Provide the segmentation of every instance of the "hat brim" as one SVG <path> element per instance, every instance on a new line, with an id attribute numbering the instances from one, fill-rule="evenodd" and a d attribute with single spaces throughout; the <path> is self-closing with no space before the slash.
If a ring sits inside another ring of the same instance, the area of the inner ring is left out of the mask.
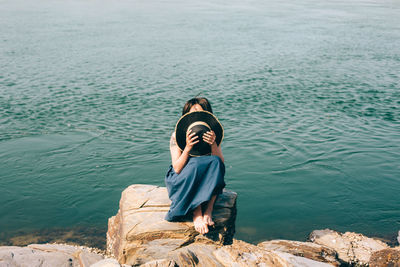
<path id="1" fill-rule="evenodd" d="M 178 147 L 183 151 L 186 145 L 186 133 L 189 127 L 193 122 L 200 121 L 204 122 L 210 126 L 211 130 L 215 132 L 216 138 L 215 142 L 219 146 L 224 137 L 224 130 L 222 125 L 219 121 L 215 115 L 210 112 L 206 111 L 195 111 L 193 112 L 187 113 L 180 118 L 177 123 L 175 128 L 176 140 Z M 196 149 L 192 149 L 189 153 L 189 155 L 194 156 L 200 156 L 205 153 L 201 151 L 196 151 Z"/>

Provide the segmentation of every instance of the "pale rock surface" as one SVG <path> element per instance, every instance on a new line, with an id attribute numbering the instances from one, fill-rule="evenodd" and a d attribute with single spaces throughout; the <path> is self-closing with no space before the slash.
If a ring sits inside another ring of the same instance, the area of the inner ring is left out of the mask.
<path id="1" fill-rule="evenodd" d="M 179 266 L 206 267 L 230 267 L 239 266 L 237 267 L 258 266 L 297 267 L 320 267 L 333 266 L 321 262 L 315 261 L 302 257 L 295 256 L 287 253 L 274 251 L 263 249 L 254 245 L 238 240 L 234 239 L 233 244 L 223 246 L 215 244 L 209 244 L 193 243 L 184 247 L 169 252 L 166 258 L 171 259 Z"/>
<path id="2" fill-rule="evenodd" d="M 288 253 L 276 251 L 273 252 L 282 258 L 282 259 L 286 260 L 287 264 L 286 266 L 301 267 L 326 267 L 337 266 L 330 263 L 326 263 L 318 261 L 316 261 L 303 257 L 296 256 Z"/>
<path id="3" fill-rule="evenodd" d="M 141 265 L 139 266 L 142 267 L 177 267 L 176 263 L 172 260 L 168 259 L 161 259 L 159 260 L 154 260 Z"/>
<path id="4" fill-rule="evenodd" d="M 121 267 L 121 266 L 116 259 L 111 258 L 107 258 L 97 262 L 91 265 L 90 267 Z"/>
<path id="5" fill-rule="evenodd" d="M 52 267 L 57 266 L 64 267 L 62 266 L 75 267 L 88 267 L 92 264 L 103 259 L 103 255 L 92 252 L 87 248 L 60 244 L 32 244 L 25 247 L 7 246 L 0 247 L 0 266 L 19 267 L 29 266 L 30 267 Z"/>
<path id="6" fill-rule="evenodd" d="M 223 193 L 218 196 L 215 203 L 213 213 L 213 219 L 215 223 L 215 229 L 210 228 L 210 232 L 203 236 L 196 231 L 191 220 L 183 222 L 169 222 L 164 219 L 171 203 L 166 187 L 161 187 L 153 185 L 135 184 L 125 189 L 122 194 L 117 215 L 109 218 L 107 237 L 107 252 L 115 257 L 122 264 L 136 265 L 143 264 L 149 261 L 163 259 L 171 251 L 188 245 L 192 243 L 217 244 L 231 244 L 235 230 L 236 204 L 237 193 L 224 189 Z"/>
<path id="7" fill-rule="evenodd" d="M 400 246 L 400 231 L 398 231 L 397 241 Z"/>
<path id="8" fill-rule="evenodd" d="M 309 238 L 312 242 L 329 247 L 337 252 L 339 259 L 350 264 L 350 265 L 367 266 L 371 256 L 374 252 L 385 249 L 390 247 L 382 241 L 367 237 L 361 234 L 351 232 L 341 233 L 328 229 L 323 230 L 316 230 L 311 233 Z"/>
<path id="9" fill-rule="evenodd" d="M 317 261 L 316 261 L 302 257 L 295 256 L 288 253 L 264 249 L 260 247 L 235 239 L 232 245 L 223 246 L 214 251 L 213 253 L 217 260 L 225 267 L 232 266 L 243 267 L 252 266 L 256 267 L 261 266 L 292 267 L 325 267 L 333 265 Z"/>
<path id="10" fill-rule="evenodd" d="M 297 256 L 303 257 L 317 261 L 328 263 L 334 266 L 340 266 L 340 263 L 337 259 L 337 255 L 336 251 L 328 247 L 310 242 L 304 242 L 288 240 L 271 240 L 259 243 L 257 246 L 265 249 L 272 250 L 276 252 L 283 252 L 291 254 Z"/>
<path id="11" fill-rule="evenodd" d="M 189 266 L 210 267 L 224 267 L 224 265 L 219 262 L 212 253 L 220 247 L 219 245 L 211 244 L 203 244 L 193 243 L 181 248 L 174 251 L 169 252 L 167 258 L 173 259 L 175 263 L 179 266 Z"/>
<path id="12" fill-rule="evenodd" d="M 106 258 L 102 260 L 95 263 L 89 266 L 92 267 L 131 267 L 131 265 L 119 264 L 117 260 L 113 258 Z"/>

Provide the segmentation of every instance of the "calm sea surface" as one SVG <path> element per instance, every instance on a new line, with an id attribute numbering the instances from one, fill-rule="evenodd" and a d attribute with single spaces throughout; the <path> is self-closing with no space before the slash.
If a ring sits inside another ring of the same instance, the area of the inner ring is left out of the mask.
<path id="1" fill-rule="evenodd" d="M 194 1 L 179 0 L 61 1 L 40 0 L 36 1 L 0 0 L 0 233 L 10 236 L 18 230 L 34 231 L 45 229 L 81 226 L 106 228 L 108 218 L 117 213 L 121 191 L 131 184 L 140 183 L 164 186 L 164 176 L 170 163 L 169 138 L 186 100 L 199 94 L 208 98 L 225 129 L 225 138 L 222 146 L 225 158 L 227 188 L 238 192 L 237 238 L 252 242 L 278 238 L 304 240 L 312 230 L 329 228 L 341 231 L 353 231 L 375 236 L 393 236 L 400 228 L 400 3 L 396 0 L 301 0 L 297 1 L 239 0 L 228 1 L 216 0 Z"/>

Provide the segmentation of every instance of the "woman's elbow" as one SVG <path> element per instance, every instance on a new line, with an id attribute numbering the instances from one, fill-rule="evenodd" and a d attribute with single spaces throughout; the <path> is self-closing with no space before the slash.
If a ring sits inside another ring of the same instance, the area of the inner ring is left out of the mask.
<path id="1" fill-rule="evenodd" d="M 178 174 L 181 172 L 181 169 L 176 166 L 173 165 L 174 172 Z"/>

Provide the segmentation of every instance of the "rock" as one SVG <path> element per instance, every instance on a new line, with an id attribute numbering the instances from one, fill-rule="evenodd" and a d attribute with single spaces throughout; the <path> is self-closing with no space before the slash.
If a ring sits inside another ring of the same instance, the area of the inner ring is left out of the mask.
<path id="1" fill-rule="evenodd" d="M 194 266 L 215 267 L 224 267 L 216 258 L 213 254 L 214 251 L 220 247 L 218 245 L 208 244 L 204 244 L 192 243 L 192 244 L 170 252 L 167 257 L 173 259 L 177 264 L 177 266 Z"/>
<path id="2" fill-rule="evenodd" d="M 304 257 L 295 256 L 291 254 L 282 252 L 278 252 L 276 251 L 275 253 L 288 263 L 284 266 L 303 267 L 328 267 L 335 266 L 328 263 L 324 263 L 319 261 L 315 261 Z"/>
<path id="3" fill-rule="evenodd" d="M 338 253 L 338 258 L 343 261 L 351 265 L 367 266 L 371 256 L 374 252 L 385 249 L 389 246 L 381 241 L 370 238 L 365 236 L 361 234 L 351 232 L 347 232 L 343 234 L 329 229 L 323 230 L 316 230 L 311 233 L 309 239 L 313 242 L 322 245 L 326 246 L 334 250 Z"/>
<path id="4" fill-rule="evenodd" d="M 103 259 L 103 255 L 91 252 L 88 248 L 75 246 L 56 244 L 33 244 L 25 247 L 8 246 L 0 247 L 0 262 L 1 266 L 28 266 L 32 267 L 39 266 L 43 267 L 64 266 L 71 266 L 88 267 L 92 264 Z"/>
<path id="5" fill-rule="evenodd" d="M 164 219 L 171 203 L 169 199 L 166 187 L 162 187 L 151 185 L 136 184 L 130 186 L 123 191 L 117 215 L 110 218 L 108 223 L 107 242 L 107 252 L 115 257 L 122 264 L 136 265 L 143 264 L 149 261 L 163 259 L 168 252 L 188 245 L 192 243 L 218 244 L 220 245 L 232 243 L 232 239 L 235 231 L 236 205 L 237 193 L 224 189 L 223 193 L 219 195 L 215 202 L 213 214 L 213 219 L 215 223 L 215 228 L 210 230 L 206 235 L 202 235 L 195 231 L 192 221 L 176 222 L 169 222 Z"/>
<path id="6" fill-rule="evenodd" d="M 223 246 L 215 244 L 211 244 L 193 243 L 168 253 L 166 257 L 168 259 L 172 259 L 176 266 L 216 267 L 249 266 L 283 266 L 287 267 L 291 266 L 314 267 L 318 267 L 333 266 L 331 265 L 301 257 L 298 257 L 290 254 L 263 249 L 254 245 L 238 240 L 234 240 L 232 244 Z M 144 267 L 148 265 L 140 265 Z"/>
<path id="7" fill-rule="evenodd" d="M 90 265 L 90 267 L 131 267 L 131 265 L 119 264 L 117 260 L 113 258 L 107 258 Z"/>
<path id="8" fill-rule="evenodd" d="M 121 266 L 116 259 L 108 258 L 97 262 L 91 265 L 90 267 L 121 267 Z"/>
<path id="9" fill-rule="evenodd" d="M 398 231 L 397 241 L 400 246 L 400 231 Z"/>
<path id="10" fill-rule="evenodd" d="M 178 265 L 172 260 L 164 259 L 160 259 L 162 260 L 156 260 L 148 262 L 142 265 L 139 266 L 143 267 L 178 267 Z"/>
<path id="11" fill-rule="evenodd" d="M 370 256 L 369 266 L 372 267 L 384 267 L 388 266 L 395 267 L 400 267 L 400 250 L 395 248 L 386 248 L 388 249 L 383 249 L 372 253 L 371 258 Z"/>
<path id="12" fill-rule="evenodd" d="M 232 245 L 225 246 L 217 250 L 213 253 L 217 260 L 223 264 L 223 266 L 256 266 L 260 263 L 264 263 L 267 266 L 285 266 L 285 262 L 280 259 L 277 255 L 268 251 L 247 243 L 239 240 L 235 240 Z"/>
<path id="13" fill-rule="evenodd" d="M 270 241 L 265 241 L 258 244 L 257 246 L 265 249 L 272 250 L 276 252 L 283 252 L 291 254 L 297 256 L 303 257 L 317 261 L 328 263 L 334 266 L 340 266 L 340 263 L 337 259 L 337 253 L 332 249 L 328 247 L 310 242 L 304 242 L 288 240 L 272 240 Z"/>
<path id="14" fill-rule="evenodd" d="M 224 266 L 236 266 L 240 267 L 253 266 L 269 266 L 284 267 L 288 266 L 311 267 L 317 267 L 332 266 L 332 265 L 309 259 L 292 255 L 287 253 L 265 249 L 239 240 L 234 240 L 233 245 L 223 246 L 214 251 L 213 253 L 217 260 Z"/>

